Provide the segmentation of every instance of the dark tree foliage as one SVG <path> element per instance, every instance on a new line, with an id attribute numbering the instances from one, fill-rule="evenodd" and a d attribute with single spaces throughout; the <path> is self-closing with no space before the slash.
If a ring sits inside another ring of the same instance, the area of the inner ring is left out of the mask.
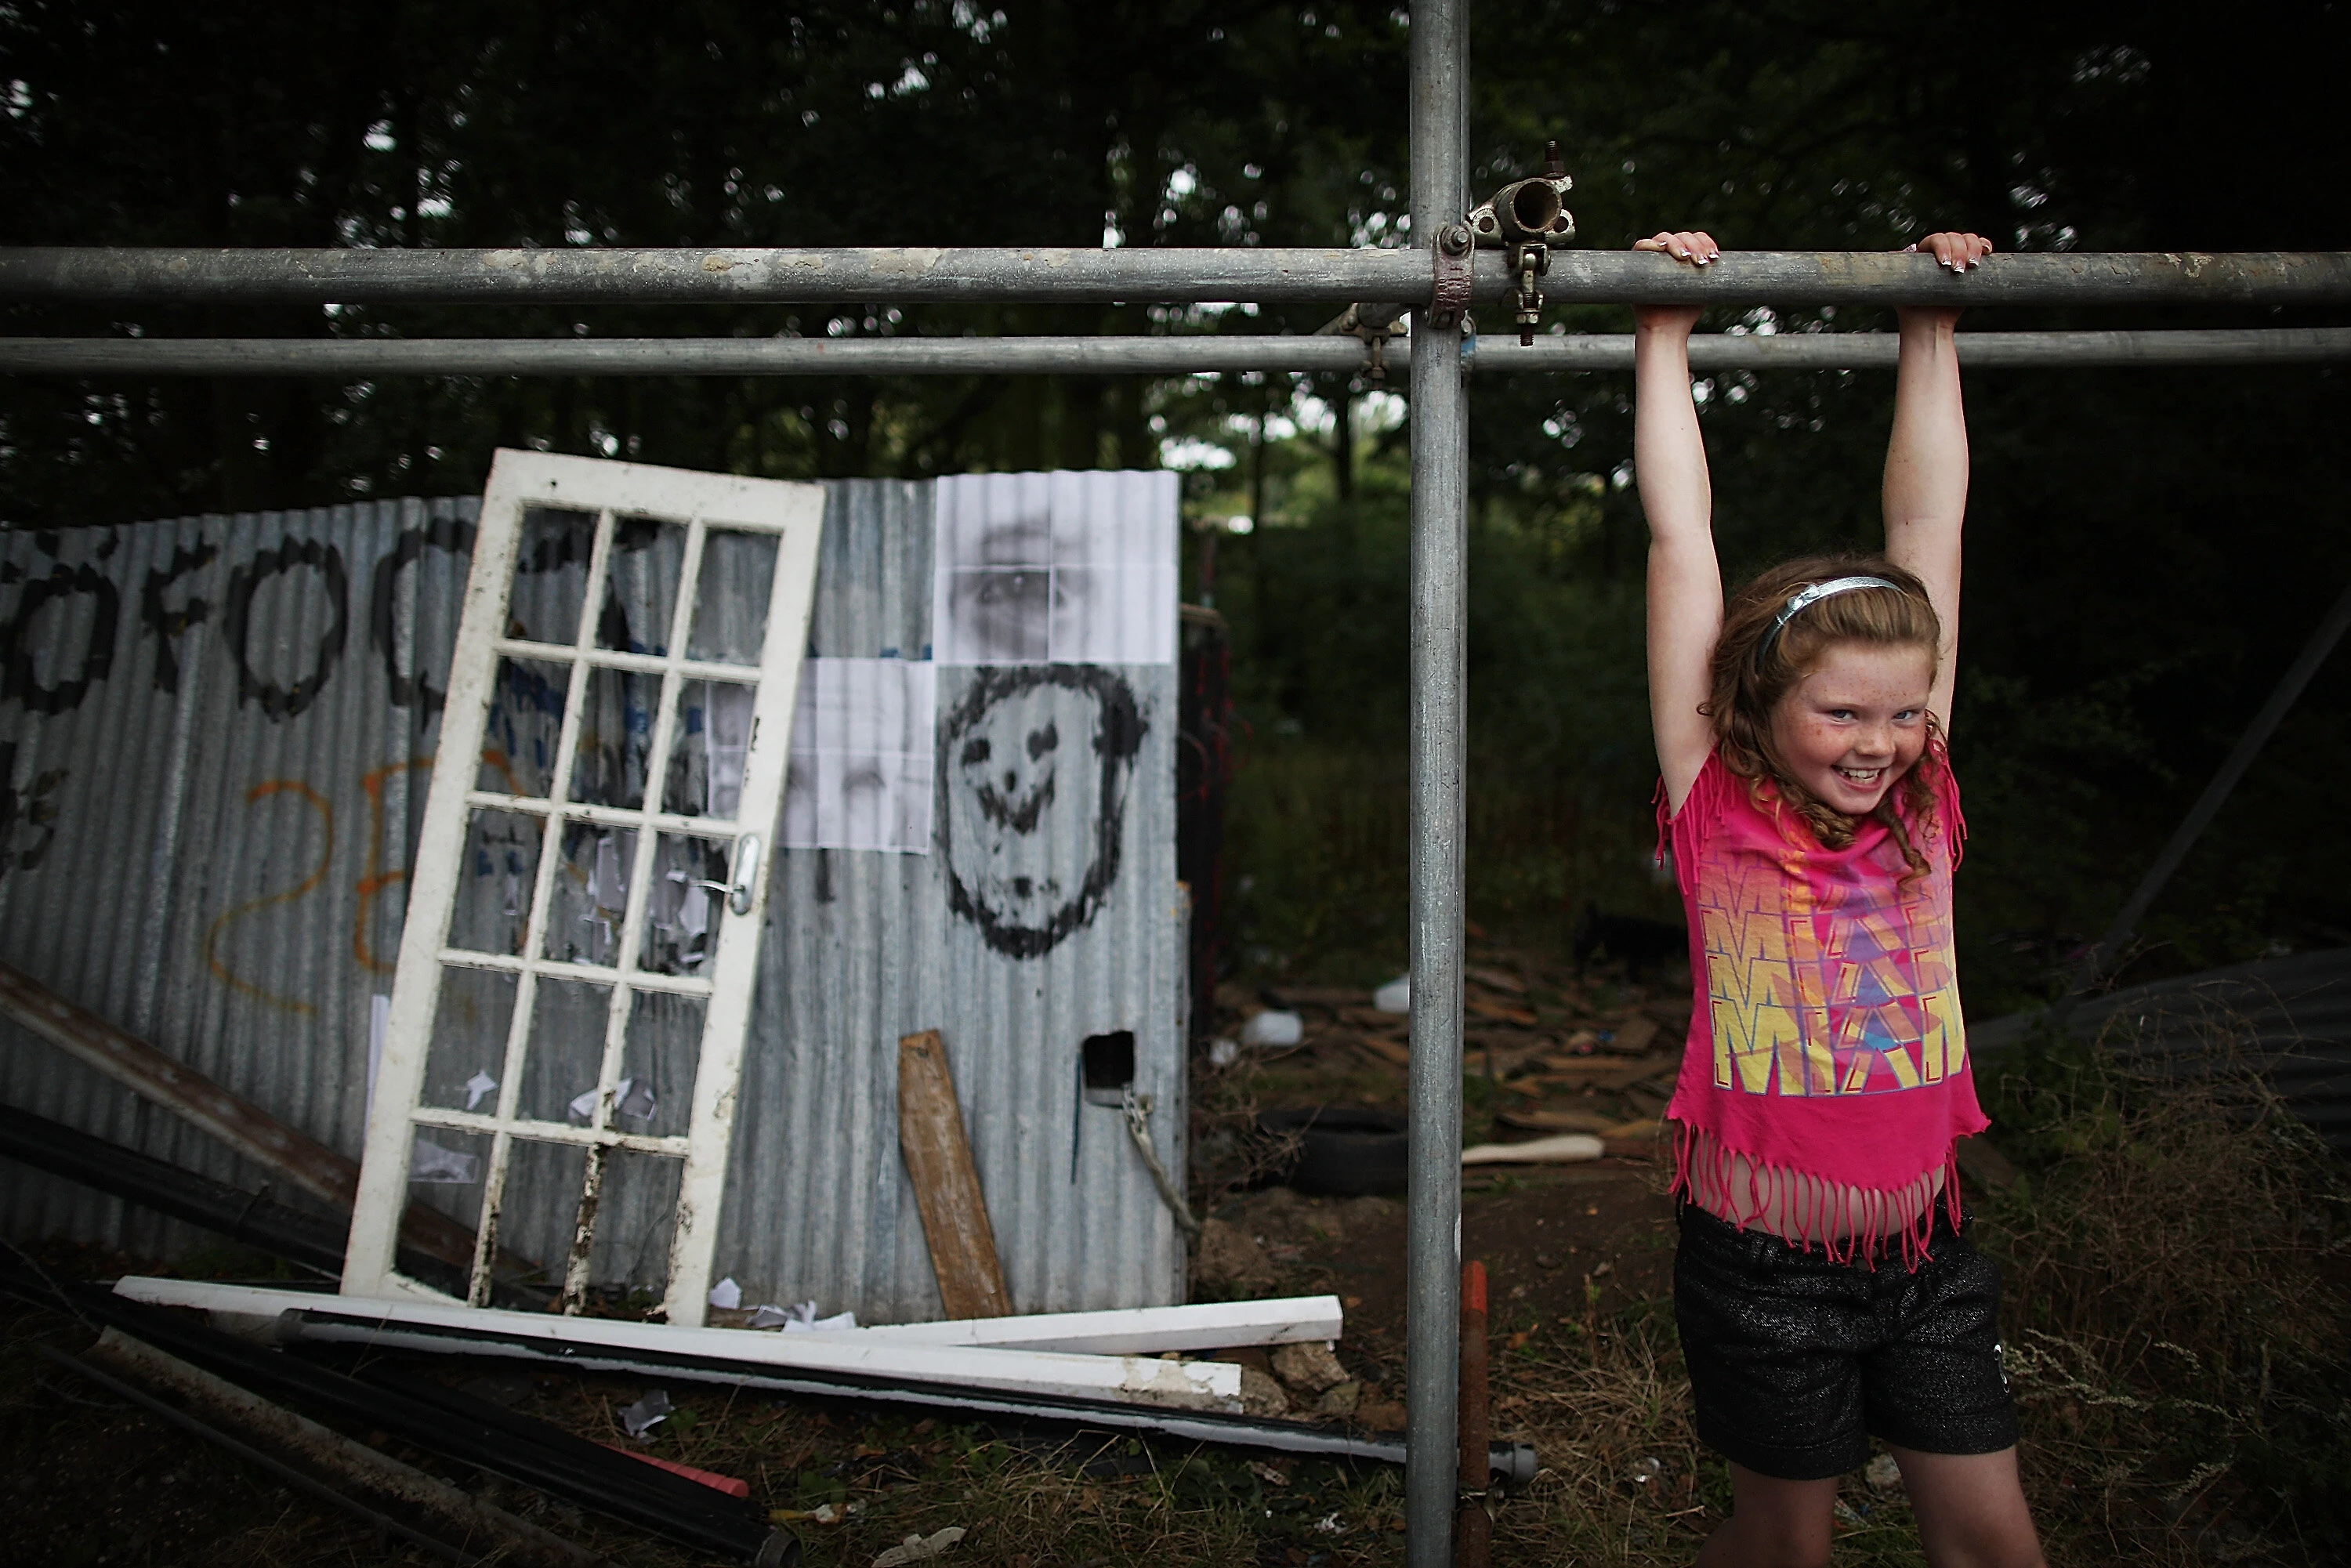
<path id="1" fill-rule="evenodd" d="M 1396 244 L 1403 232 L 1405 14 L 1356 0 L 719 5 L 161 4 L 22 0 L 0 15 L 0 243 L 315 246 L 960 244 Z M 1662 225 L 1708 227 L 1733 248 L 1894 248 L 1937 226 L 1976 227 L 2009 249 L 2351 248 L 2334 74 L 2351 39 L 2342 7 L 2303 1 L 2234 14 L 2072 0 L 1931 7 L 1876 0 L 1532 0 L 1476 13 L 1472 177 L 1481 191 L 1532 167 L 1548 136 L 1562 142 L 1583 245 L 1618 247 Z M 1300 503 L 1223 550 L 1219 601 L 1234 618 L 1249 716 L 1334 746 L 1395 747 L 1405 715 L 1403 432 L 1251 444 L 1234 436 L 1291 406 L 1291 386 L 1240 377 L 1157 385 L 1077 379 L 204 381 L 16 379 L 0 387 L 0 524 L 30 527 L 474 488 L 501 444 L 789 476 L 1157 462 L 1162 437 L 1190 434 L 1238 448 L 1231 483 L 1257 512 L 1294 476 Z M 1976 996 L 2022 996 L 2106 917 L 2351 571 L 2335 434 L 2350 410 L 2335 369 L 1978 373 L 1969 382 L 1976 464 L 1957 747 L 1978 835 L 1960 927 Z M 1472 732 L 1482 779 L 1538 783 L 1636 841 L 1650 775 L 1637 657 L 1643 529 L 1630 487 L 1626 378 L 1484 378 L 1475 387 Z M 2326 798 L 2351 757 L 2343 674 L 2325 672 L 2149 924 L 2158 947 L 2137 973 L 2351 937 L 2351 866 Z M 5 308 L 0 332 L 129 334 L 846 334 L 1313 329 L 1320 312 L 866 308 Z M 1713 377 L 1704 388 L 1725 558 L 1735 573 L 1802 548 L 1871 542 L 1891 382 L 1880 373 Z M 1983 311 L 1964 328 L 2285 323 L 2288 314 Z M 1887 323 L 1788 310 L 1710 320 L 1710 328 L 1792 331 Z M 1622 310 L 1554 310 L 1568 329 L 1625 330 Z M 1313 386 L 1346 433 L 1364 387 Z"/>

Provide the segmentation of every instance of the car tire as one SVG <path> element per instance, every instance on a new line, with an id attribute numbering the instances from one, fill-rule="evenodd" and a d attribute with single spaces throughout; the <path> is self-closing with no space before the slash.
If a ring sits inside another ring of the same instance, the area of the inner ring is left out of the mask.
<path id="1" fill-rule="evenodd" d="M 1399 1192 L 1405 1188 L 1408 1174 L 1408 1123 L 1401 1113 L 1339 1105 L 1263 1112 L 1258 1119 L 1260 1131 L 1272 1137 L 1298 1136 L 1299 1150 L 1283 1175 L 1288 1184 L 1301 1193 L 1346 1197 Z"/>

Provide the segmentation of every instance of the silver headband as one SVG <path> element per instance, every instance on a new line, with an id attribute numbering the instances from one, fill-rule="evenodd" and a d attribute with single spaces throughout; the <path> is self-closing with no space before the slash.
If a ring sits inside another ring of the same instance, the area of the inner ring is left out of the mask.
<path id="1" fill-rule="evenodd" d="M 1877 576 L 1857 575 L 1839 578 L 1808 586 L 1791 597 L 1757 646 L 1756 664 L 1759 670 L 1788 623 L 1802 612 L 1823 600 L 1842 593 L 1865 589 L 1880 588 L 1902 591 L 1899 584 Z"/>

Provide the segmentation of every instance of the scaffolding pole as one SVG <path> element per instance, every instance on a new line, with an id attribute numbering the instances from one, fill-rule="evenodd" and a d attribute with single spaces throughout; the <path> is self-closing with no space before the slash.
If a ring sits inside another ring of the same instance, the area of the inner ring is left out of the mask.
<path id="1" fill-rule="evenodd" d="M 1467 507 L 1468 413 L 1462 351 L 1466 323 L 1457 312 L 1447 320 L 1426 294 L 1412 331 L 1421 350 L 1411 364 L 1410 637 L 1408 1175 L 1405 1265 L 1406 1559 L 1409 1568 L 1443 1568 L 1450 1563 L 1457 1476 L 1463 967 L 1465 937 Z M 1409 139 L 1412 232 L 1431 277 L 1470 242 L 1460 220 L 1467 210 L 1467 0 L 1418 0 L 1410 12 Z"/>
<path id="2" fill-rule="evenodd" d="M 1408 337 L 1377 350 L 1347 336 L 1202 335 L 1168 337 L 561 339 L 292 339 L 0 338 L 0 373 L 101 375 L 276 375 L 354 379 L 405 375 L 522 376 L 1187 375 L 1242 372 L 1364 374 L 1408 371 L 1414 358 Z M 1960 362 L 1969 369 L 2309 363 L 2351 359 L 2351 327 L 2152 331 L 1962 332 L 1958 340 Z M 1899 343 L 1895 333 L 1700 334 L 1691 340 L 1690 362 L 1697 371 L 1895 368 Z M 1573 334 L 1541 338 L 1529 348 L 1508 337 L 1467 339 L 1458 351 L 1465 370 L 1487 373 L 1629 371 L 1633 352 L 1630 335 Z"/>
<path id="3" fill-rule="evenodd" d="M 620 304 L 1123 303 L 1427 304 L 1434 296 L 1429 249 L 1162 248 L 558 249 L 180 249 L 111 247 L 0 247 L 0 301 L 84 300 L 196 303 L 589 302 Z M 1563 250 L 1552 254 L 1541 287 L 1552 304 L 2078 306 L 2088 305 L 2311 306 L 2351 303 L 2351 253 L 2042 253 L 1992 256 L 1963 277 L 1942 269 L 1929 255 L 1892 252 L 1726 252 L 1716 265 L 1695 270 L 1654 252 Z M 1513 298 L 1515 285 L 1501 254 L 1488 249 L 1472 257 L 1472 302 L 1499 304 Z M 1424 213 L 1415 198 L 1415 225 L 1459 221 L 1468 197 L 1451 194 Z"/>

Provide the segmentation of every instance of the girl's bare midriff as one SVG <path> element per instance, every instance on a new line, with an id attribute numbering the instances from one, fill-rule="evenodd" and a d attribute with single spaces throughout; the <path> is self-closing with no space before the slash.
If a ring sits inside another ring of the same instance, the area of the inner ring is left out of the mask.
<path id="1" fill-rule="evenodd" d="M 1945 1189 L 1946 1171 L 1939 1164 L 1907 1186 L 1891 1192 L 1841 1186 L 1804 1174 L 1771 1167 L 1758 1167 L 1741 1153 L 1723 1150 L 1709 1132 L 1698 1129 L 1683 1129 L 1688 1144 L 1689 1197 L 1701 1209 L 1739 1227 L 1758 1228 L 1800 1244 L 1891 1237 L 1917 1229 L 1921 1219 Z"/>

